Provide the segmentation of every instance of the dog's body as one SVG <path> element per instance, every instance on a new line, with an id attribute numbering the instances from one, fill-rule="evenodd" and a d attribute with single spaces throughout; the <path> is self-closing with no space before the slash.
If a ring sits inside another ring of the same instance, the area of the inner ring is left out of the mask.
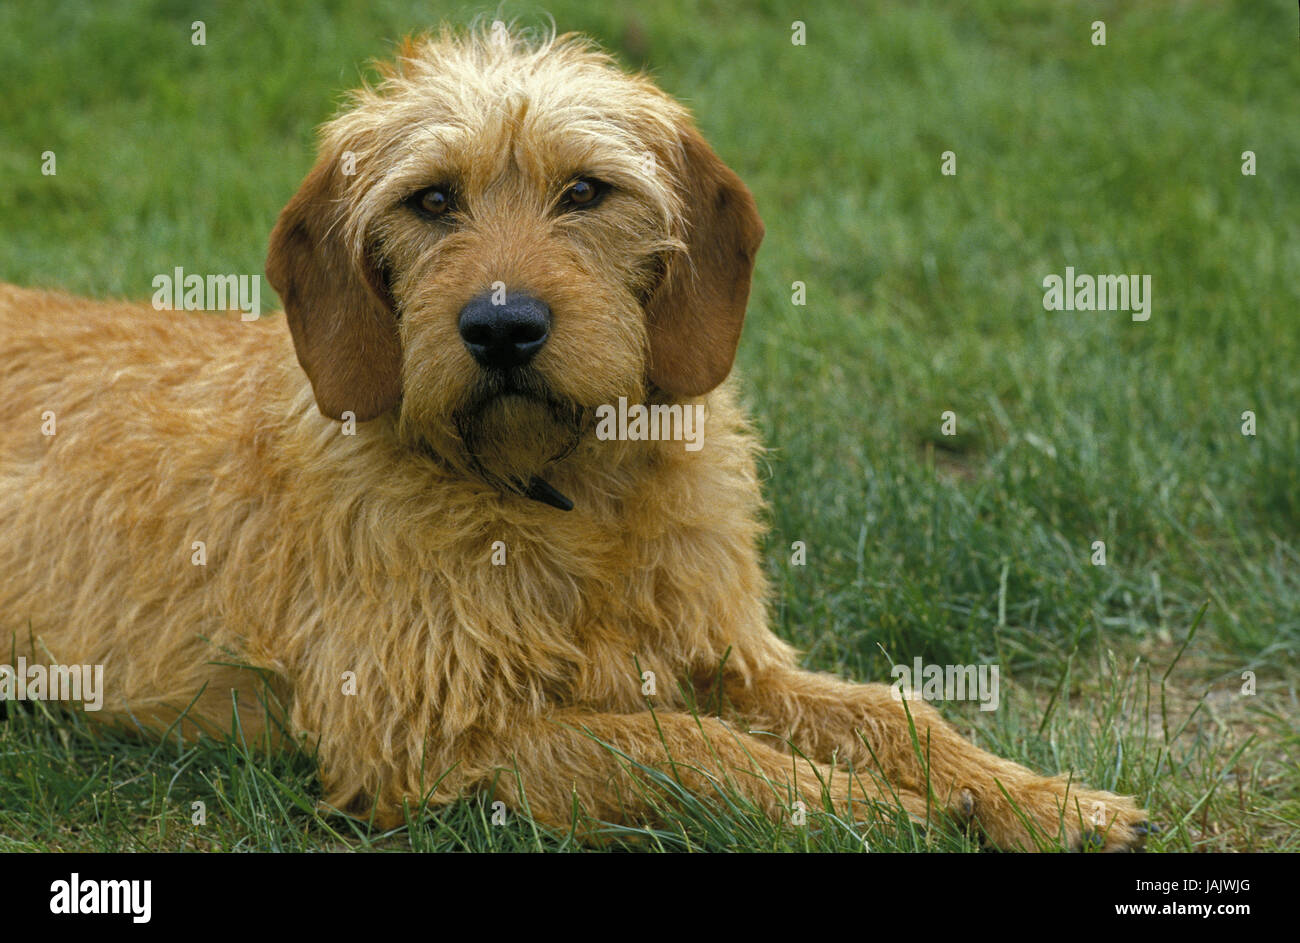
<path id="1" fill-rule="evenodd" d="M 975 820 L 998 846 L 1031 847 L 1030 831 L 1002 789 L 1042 833 L 1077 845 L 1092 827 L 1107 848 L 1139 846 L 1146 827 L 1131 800 L 1045 778 L 972 747 L 923 702 L 900 703 L 884 685 L 855 685 L 797 669 L 794 651 L 767 629 L 754 440 L 736 403 L 729 372 L 762 228 L 747 190 L 700 139 L 680 105 L 570 40 L 530 45 L 495 34 L 407 44 L 398 67 L 327 130 L 321 159 L 273 233 L 267 274 L 284 300 L 292 336 L 280 326 L 0 288 L 0 381 L 11 418 L 0 430 L 0 627 L 20 656 L 105 667 L 105 714 L 163 727 L 188 708 L 189 724 L 228 730 L 236 691 L 245 737 L 262 730 L 264 682 L 289 705 L 290 732 L 317 749 L 328 802 L 396 823 L 405 803 L 442 802 L 497 782 L 498 797 L 521 808 L 516 773 L 536 819 L 565 825 L 576 798 L 593 817 L 633 821 L 647 813 L 622 758 L 670 771 L 692 790 L 724 777 L 776 817 L 800 798 L 819 806 L 823 776 L 836 808 L 880 800 L 923 820 L 938 811 Z M 624 396 L 633 401 L 706 406 L 705 447 L 691 452 L 678 441 L 604 441 L 591 433 L 591 410 Z M 511 300 L 489 309 L 476 300 L 497 282 Z M 930 768 L 927 775 L 913 745 L 908 709 Z M 786 739 L 812 762 L 792 760 Z M 338 170 L 350 153 L 357 173 Z"/>

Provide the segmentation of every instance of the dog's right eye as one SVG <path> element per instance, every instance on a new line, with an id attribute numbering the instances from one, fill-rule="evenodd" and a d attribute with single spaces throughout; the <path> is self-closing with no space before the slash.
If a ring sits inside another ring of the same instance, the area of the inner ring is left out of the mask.
<path id="1" fill-rule="evenodd" d="M 452 192 L 449 187 L 439 185 L 427 188 L 414 194 L 408 201 L 410 205 L 423 215 L 429 218 L 438 218 L 444 216 L 452 208 L 453 202 Z"/>

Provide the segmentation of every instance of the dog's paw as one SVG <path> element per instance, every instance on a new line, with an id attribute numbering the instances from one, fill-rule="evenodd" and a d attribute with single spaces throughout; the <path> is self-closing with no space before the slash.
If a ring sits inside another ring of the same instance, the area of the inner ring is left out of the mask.
<path id="1" fill-rule="evenodd" d="M 1132 798 L 1099 791 L 1083 790 L 1075 797 L 1072 789 L 1070 798 L 1077 798 L 1078 805 L 1067 825 L 1065 836 L 1070 850 L 1077 851 L 1122 852 L 1144 852 L 1147 837 L 1159 830 L 1151 823 L 1147 812 L 1139 807 Z"/>
<path id="2" fill-rule="evenodd" d="M 1069 784 L 1065 777 L 1045 778 L 1011 788 L 1004 785 L 994 793 L 987 790 L 974 791 L 974 810 L 971 819 L 992 846 L 1004 850 L 1062 850 L 1092 852 L 1134 852 L 1143 850 L 1148 837 L 1158 831 L 1133 798 Z"/>

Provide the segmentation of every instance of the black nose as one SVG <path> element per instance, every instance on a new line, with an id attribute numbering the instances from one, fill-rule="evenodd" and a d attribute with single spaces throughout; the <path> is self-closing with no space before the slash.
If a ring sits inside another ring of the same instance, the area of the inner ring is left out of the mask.
<path id="1" fill-rule="evenodd" d="M 484 367 L 506 369 L 524 365 L 540 350 L 547 340 L 551 324 L 550 308 L 544 303 L 526 294 L 515 294 L 502 304 L 494 304 L 491 294 L 483 294 L 470 301 L 461 311 L 459 318 L 459 332 L 469 352 Z"/>

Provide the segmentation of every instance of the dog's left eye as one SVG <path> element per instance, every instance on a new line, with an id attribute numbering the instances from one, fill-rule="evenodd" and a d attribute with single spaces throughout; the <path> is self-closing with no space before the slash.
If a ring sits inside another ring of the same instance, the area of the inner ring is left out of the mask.
<path id="1" fill-rule="evenodd" d="M 450 188 L 445 186 L 434 186 L 418 192 L 408 199 L 408 203 L 428 218 L 436 218 L 446 215 L 453 207 L 454 200 Z"/>
<path id="2" fill-rule="evenodd" d="M 561 204 L 567 208 L 590 208 L 598 203 L 609 189 L 609 185 L 592 178 L 581 178 L 569 186 L 562 196 Z"/>

